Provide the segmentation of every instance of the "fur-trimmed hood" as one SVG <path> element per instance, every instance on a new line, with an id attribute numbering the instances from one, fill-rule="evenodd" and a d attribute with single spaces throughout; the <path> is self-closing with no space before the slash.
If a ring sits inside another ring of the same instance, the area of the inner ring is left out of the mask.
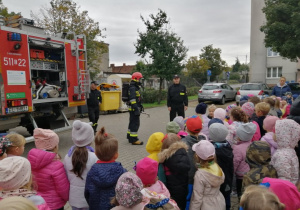
<path id="1" fill-rule="evenodd" d="M 187 152 L 188 148 L 187 144 L 181 141 L 177 142 L 176 142 L 171 145 L 168 149 L 165 149 L 158 154 L 159 163 L 163 163 L 164 161 L 168 159 L 175 154 L 178 150 L 183 148 L 183 150 L 184 148 Z"/>

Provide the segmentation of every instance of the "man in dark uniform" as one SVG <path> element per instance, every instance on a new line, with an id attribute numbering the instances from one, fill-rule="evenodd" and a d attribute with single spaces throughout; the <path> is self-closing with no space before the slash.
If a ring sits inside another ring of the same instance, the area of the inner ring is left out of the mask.
<path id="1" fill-rule="evenodd" d="M 180 79 L 179 75 L 175 74 L 173 78 L 173 82 L 174 84 L 169 87 L 168 92 L 167 103 L 168 109 L 170 112 L 170 121 L 174 121 L 173 120 L 176 116 L 177 113 L 179 117 L 180 116 L 185 117 L 185 112 L 187 109 L 188 105 L 188 101 L 186 88 L 185 86 L 180 84 Z"/>
<path id="2" fill-rule="evenodd" d="M 89 94 L 89 98 L 87 99 L 88 113 L 89 119 L 91 123 L 92 121 L 92 126 L 94 130 L 95 133 L 97 130 L 99 115 L 99 106 L 102 102 L 101 92 L 96 89 L 98 85 L 96 81 L 92 81 L 91 84 L 91 90 Z"/>
<path id="3" fill-rule="evenodd" d="M 127 134 L 127 138 L 132 145 L 143 145 L 143 142 L 138 140 L 138 132 L 137 134 L 140 124 L 140 114 L 142 107 L 141 102 L 141 98 L 139 90 L 140 90 L 141 81 L 140 81 L 143 77 L 141 73 L 139 72 L 135 72 L 134 74 L 133 72 L 128 92 L 129 103 L 128 107 L 130 116 L 129 120 L 129 124 Z"/>

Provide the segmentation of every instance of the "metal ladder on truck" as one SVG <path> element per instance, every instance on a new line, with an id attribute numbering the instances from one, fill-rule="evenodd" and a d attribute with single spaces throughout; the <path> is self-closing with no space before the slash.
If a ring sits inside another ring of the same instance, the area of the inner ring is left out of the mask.
<path id="1" fill-rule="evenodd" d="M 77 69 L 78 87 L 74 87 L 74 93 L 79 95 L 78 96 L 78 100 L 84 100 L 89 97 L 90 89 L 90 78 L 89 71 L 87 68 L 87 58 L 86 43 L 86 39 L 85 35 L 76 35 L 75 38 L 76 51 Z M 80 48 L 80 42 L 82 41 L 83 43 L 83 48 Z M 80 40 L 82 40 L 81 41 L 77 41 Z"/>

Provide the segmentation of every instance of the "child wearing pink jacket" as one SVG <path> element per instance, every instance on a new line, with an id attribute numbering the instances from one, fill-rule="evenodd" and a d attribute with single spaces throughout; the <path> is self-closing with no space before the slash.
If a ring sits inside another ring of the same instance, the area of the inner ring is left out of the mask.
<path id="1" fill-rule="evenodd" d="M 36 149 L 31 149 L 28 154 L 28 159 L 31 164 L 32 171 L 34 180 L 37 185 L 37 190 L 39 194 L 43 197 L 50 208 L 56 210 L 63 209 L 65 205 L 69 198 L 69 190 L 70 186 L 69 181 L 66 174 L 63 163 L 60 161 L 60 157 L 57 153 L 58 149 L 59 138 L 57 134 L 51 130 L 46 129 L 36 128 L 34 131 L 34 136 Z"/>

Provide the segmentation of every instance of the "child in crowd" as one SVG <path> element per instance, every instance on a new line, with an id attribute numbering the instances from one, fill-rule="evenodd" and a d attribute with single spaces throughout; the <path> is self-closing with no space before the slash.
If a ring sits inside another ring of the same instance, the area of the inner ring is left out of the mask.
<path id="1" fill-rule="evenodd" d="M 176 122 L 172 121 L 170 122 L 168 122 L 166 128 L 166 133 L 173 133 L 178 134 L 179 130 L 180 132 L 180 128 L 179 126 Z"/>
<path id="2" fill-rule="evenodd" d="M 208 106 L 208 113 L 207 117 L 210 119 L 214 118 L 214 111 L 218 108 L 213 104 L 212 104 Z"/>
<path id="3" fill-rule="evenodd" d="M 300 209 L 300 193 L 295 185 L 289 181 L 285 180 L 272 178 L 267 177 L 262 180 L 263 185 L 264 184 L 265 184 L 269 185 L 269 189 L 277 195 L 281 203 L 285 204 L 285 210 L 295 210 Z"/>
<path id="4" fill-rule="evenodd" d="M 195 157 L 197 162 L 200 166 L 197 171 L 195 175 L 193 192 L 190 204 L 190 209 L 194 209 L 209 210 L 213 209 L 216 210 L 225 210 L 225 201 L 224 197 L 220 191 L 220 186 L 224 181 L 225 176 L 222 170 L 219 166 L 215 161 L 215 148 L 208 140 L 203 140 L 198 143 L 193 145 L 192 149 L 196 153 Z"/>
<path id="5" fill-rule="evenodd" d="M 294 95 L 290 92 L 286 92 L 285 94 L 287 103 L 291 105 L 292 105 L 293 101 L 293 96 L 291 95 Z"/>
<path id="6" fill-rule="evenodd" d="M 7 148 L 7 152 L 6 152 L 8 157 L 15 156 L 21 156 L 24 152 L 25 145 L 26 141 L 24 137 L 23 136 L 19 134 L 13 133 L 14 134 L 9 134 L 6 136 L 12 144 Z"/>
<path id="7" fill-rule="evenodd" d="M 225 177 L 224 183 L 221 185 L 220 190 L 224 197 L 226 202 L 226 209 L 229 210 L 231 209 L 230 195 L 232 191 L 233 173 L 234 172 L 233 165 L 233 154 L 232 149 L 228 141 L 225 139 L 228 134 L 228 130 L 225 125 L 223 125 L 219 123 L 215 123 L 209 126 L 210 138 L 215 148 L 216 157 L 218 165 L 220 166 L 224 173 Z"/>
<path id="8" fill-rule="evenodd" d="M 235 107 L 231 109 L 230 114 L 230 118 L 232 122 L 232 123 L 229 127 L 229 131 L 227 136 L 226 139 L 231 145 L 233 145 L 237 143 L 237 139 L 236 132 L 237 129 L 241 124 L 246 123 L 248 122 L 248 118 L 243 110 L 239 107 Z"/>
<path id="9" fill-rule="evenodd" d="M 236 185 L 238 198 L 240 199 L 240 198 L 242 194 L 242 187 L 243 177 L 250 169 L 249 165 L 246 162 L 246 151 L 248 147 L 251 143 L 251 140 L 256 130 L 256 125 L 250 122 L 250 123 L 241 124 L 236 130 L 236 134 L 238 141 L 236 145 L 233 145 L 233 150 L 234 160 L 233 158 L 234 166 L 234 173 L 236 176 Z"/>
<path id="10" fill-rule="evenodd" d="M 17 196 L 12 196 L 14 197 L 10 197 L 0 200 L 0 210 L 38 210 L 38 209 L 34 204 L 33 202 L 26 198 Z"/>
<path id="11" fill-rule="evenodd" d="M 242 105 L 241 109 L 244 111 L 248 118 L 248 121 L 253 123 L 257 126 L 256 131 L 251 141 L 257 141 L 261 139 L 260 129 L 258 123 L 256 121 L 252 121 L 251 118 L 252 117 L 254 112 L 255 112 L 255 107 L 253 103 L 251 102 L 246 102 L 246 103 Z"/>
<path id="12" fill-rule="evenodd" d="M 0 193 L 0 200 L 14 196 L 24 197 L 30 200 L 35 204 L 38 209 L 45 210 L 49 210 L 49 208 L 45 201 L 41 196 L 37 195 L 37 192 L 33 188 L 32 177 L 31 172 L 31 168 L 30 164 L 28 160 L 22 157 L 16 156 L 8 157 L 1 161 L 0 168 L 0 186 L 3 190 Z"/>
<path id="13" fill-rule="evenodd" d="M 187 154 L 188 146 L 184 142 L 180 141 L 180 138 L 174 134 L 170 133 L 166 135 L 166 136 L 163 142 L 162 149 L 161 153 L 158 154 L 159 162 L 163 164 L 165 172 L 166 178 L 166 186 L 169 190 L 172 198 L 176 201 L 180 209 L 184 209 L 186 204 L 186 199 L 188 192 L 188 173 L 190 169 L 191 165 L 189 158 Z"/>
<path id="14" fill-rule="evenodd" d="M 270 105 L 270 109 L 267 115 L 274 116 L 278 117 L 278 114 L 276 110 L 275 109 L 275 104 L 276 96 L 275 98 L 269 97 L 265 98 L 264 97 L 263 102 L 270 104 L 268 105 Z"/>
<path id="15" fill-rule="evenodd" d="M 170 199 L 168 203 L 170 204 L 177 209 L 179 209 L 175 201 L 171 199 L 170 198 L 170 193 L 169 191 L 163 183 L 157 179 L 158 167 L 158 162 L 147 157 L 145 157 L 137 163 L 136 168 L 136 174 L 141 180 L 145 189 L 149 191 L 162 197 L 162 196 L 167 198 Z"/>
<path id="16" fill-rule="evenodd" d="M 230 104 L 232 105 L 228 105 L 225 110 L 226 112 L 226 116 L 225 117 L 229 125 L 233 124 L 232 123 L 232 119 L 231 121 L 230 116 L 231 109 L 237 107 L 235 104 Z"/>
<path id="17" fill-rule="evenodd" d="M 214 112 L 214 118 L 217 118 L 223 121 L 224 125 L 228 128 L 229 128 L 229 124 L 228 123 L 225 119 L 226 117 L 226 111 L 222 108 L 217 108 Z"/>
<path id="18" fill-rule="evenodd" d="M 161 132 L 155 132 L 157 133 L 153 133 L 149 138 L 146 146 L 146 150 L 149 154 L 148 157 L 158 162 L 158 154 L 161 150 L 162 146 L 162 141 L 164 138 L 164 134 Z"/>
<path id="19" fill-rule="evenodd" d="M 59 138 L 57 134 L 51 130 L 46 129 L 36 128 L 34 131 L 34 136 L 36 149 L 31 149 L 28 154 L 28 159 L 31 165 L 34 180 L 37 185 L 37 190 L 40 195 L 44 198 L 50 209 L 64 209 L 64 206 L 69 199 L 69 190 L 70 186 L 63 163 L 61 162 L 58 154 L 58 150 Z"/>
<path id="20" fill-rule="evenodd" d="M 188 146 L 188 155 L 190 163 L 190 169 L 188 172 L 188 194 L 187 198 L 188 206 L 192 195 L 194 179 L 194 176 L 197 170 L 195 161 L 194 156 L 195 152 L 192 150 L 192 146 L 197 143 L 201 140 L 199 134 L 202 128 L 202 122 L 199 116 L 194 115 L 186 120 L 186 128 L 189 135 L 185 137 L 185 138 L 181 140 L 186 143 Z"/>
<path id="21" fill-rule="evenodd" d="M 264 136 L 266 132 L 263 127 L 263 122 L 266 117 L 268 114 L 270 110 L 270 105 L 268 103 L 264 102 L 261 102 L 255 105 L 255 111 L 257 118 L 255 121 L 257 122 L 260 128 L 261 137 L 262 136 Z"/>
<path id="22" fill-rule="evenodd" d="M 287 118 L 288 115 L 289 117 L 291 106 L 291 104 L 287 104 L 287 101 L 283 98 L 280 102 L 280 109 L 282 113 L 282 117 L 283 119 Z"/>
<path id="23" fill-rule="evenodd" d="M 267 132 L 261 139 L 261 141 L 264 141 L 268 143 L 270 147 L 271 151 L 271 152 L 272 157 L 277 148 L 277 143 L 273 138 L 274 134 L 273 131 L 275 127 L 276 121 L 280 119 L 279 118 L 275 116 L 268 116 L 264 119 L 263 123 L 263 127 Z"/>
<path id="24" fill-rule="evenodd" d="M 10 139 L 8 139 L 4 137 L 0 137 L 0 160 L 1 160 L 7 157 L 7 155 L 6 151 L 8 147 L 12 144 L 9 140 Z"/>
<path id="25" fill-rule="evenodd" d="M 107 210 L 113 207 L 110 203 L 110 199 L 115 196 L 115 188 L 118 180 L 121 175 L 127 171 L 120 163 L 115 161 L 118 157 L 118 141 L 113 135 L 106 132 L 103 126 L 97 133 L 95 139 L 95 153 L 99 160 L 94 164 L 90 170 L 87 175 L 84 195 L 88 204 L 90 209 L 96 209 Z"/>
<path id="26" fill-rule="evenodd" d="M 257 104 L 261 102 L 261 99 L 256 96 L 251 96 L 253 97 L 249 97 L 248 102 L 252 102 L 254 105 L 255 107 L 256 105 Z M 251 118 L 252 121 L 257 121 L 257 117 L 255 112 L 254 112 Z"/>
<path id="27" fill-rule="evenodd" d="M 72 140 L 75 145 L 71 147 L 68 153 L 64 159 L 64 165 L 70 184 L 69 204 L 72 206 L 73 210 L 87 210 L 89 207 L 84 197 L 84 192 L 86 179 L 88 171 L 91 169 L 92 165 L 96 163 L 98 159 L 95 154 L 93 149 L 90 145 L 94 139 L 94 131 L 92 127 L 87 123 L 77 120 L 73 122 L 72 136 Z"/>
<path id="28" fill-rule="evenodd" d="M 184 120 L 182 116 L 179 116 L 175 117 L 173 121 L 177 123 L 179 125 L 180 129 L 180 132 L 179 130 L 178 135 L 182 138 L 183 138 L 188 135 L 185 131 L 185 124 Z"/>
<path id="29" fill-rule="evenodd" d="M 260 186 L 252 185 L 248 187 L 247 187 L 241 199 L 240 204 L 240 209 L 245 210 L 284 210 L 285 208 L 285 204 L 281 203 L 277 196 L 267 188 L 264 186 Z"/>
<path id="30" fill-rule="evenodd" d="M 271 160 L 271 163 L 275 168 L 278 174 L 278 178 L 291 181 L 295 185 L 299 178 L 299 164 L 297 156 L 295 150 L 294 150 L 300 138 L 300 125 L 293 120 L 287 119 L 282 120 L 277 120 L 275 126 L 275 134 L 274 138 L 278 145 L 278 147 Z"/>
<path id="31" fill-rule="evenodd" d="M 261 183 L 262 179 L 266 177 L 277 178 L 277 173 L 275 169 L 270 163 L 271 159 L 271 155 L 270 148 L 267 142 L 260 141 L 256 141 L 251 143 L 251 144 L 248 148 L 246 154 L 246 161 L 249 165 L 250 166 L 250 170 L 244 175 L 243 180 L 243 184 L 242 191 L 244 191 L 245 187 L 249 186 L 250 185 L 257 185 Z"/>
<path id="32" fill-rule="evenodd" d="M 208 129 L 208 124 L 210 120 L 207 116 L 206 114 L 207 106 L 205 103 L 201 102 L 202 103 L 199 103 L 195 109 L 196 115 L 198 115 L 201 119 L 203 124 L 202 129 L 202 131 L 200 131 L 208 137 L 209 134 Z"/>

